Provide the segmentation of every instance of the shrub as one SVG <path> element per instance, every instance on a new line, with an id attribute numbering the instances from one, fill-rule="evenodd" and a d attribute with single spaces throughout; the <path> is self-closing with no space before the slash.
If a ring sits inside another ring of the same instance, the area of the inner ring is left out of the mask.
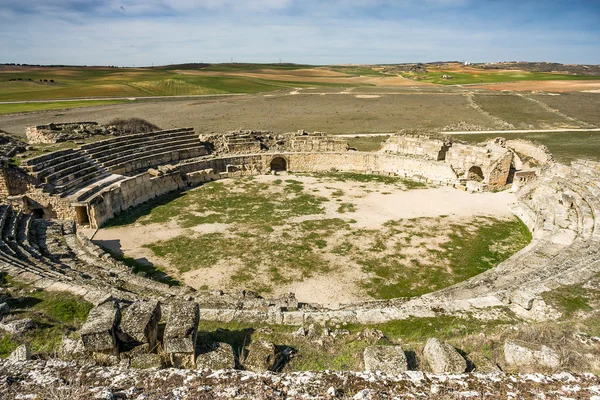
<path id="1" fill-rule="evenodd" d="M 160 128 L 153 124 L 145 120 L 140 118 L 132 117 L 133 118 L 123 119 L 119 118 L 115 119 L 109 122 L 109 125 L 115 128 L 116 131 L 121 134 L 128 134 L 145 133 L 160 130 Z"/>

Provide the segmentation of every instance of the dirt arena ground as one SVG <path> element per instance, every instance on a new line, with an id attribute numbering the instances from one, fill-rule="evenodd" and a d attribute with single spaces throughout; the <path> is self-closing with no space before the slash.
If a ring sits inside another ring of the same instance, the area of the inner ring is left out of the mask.
<path id="1" fill-rule="evenodd" d="M 256 198 L 283 199 L 292 192 L 317 199 L 322 209 L 270 221 L 269 226 L 258 228 L 253 215 L 236 216 L 247 211 L 232 206 L 224 211 L 219 204 L 212 208 L 195 208 L 202 197 L 187 203 L 174 203 L 173 216 L 158 223 L 152 214 L 127 225 L 100 229 L 93 238 L 96 243 L 140 261 L 163 267 L 168 274 L 198 289 L 252 289 L 276 295 L 294 291 L 299 300 L 335 305 L 344 302 L 386 297 L 377 284 L 381 272 L 393 281 L 403 282 L 406 274 L 410 274 L 410 282 L 427 265 L 427 270 L 452 275 L 455 266 L 446 262 L 448 250 L 452 234 L 476 235 L 478 222 L 487 225 L 514 219 L 507 206 L 516 200 L 509 192 L 472 194 L 445 187 L 428 187 L 409 190 L 402 183 L 360 182 L 315 176 L 284 175 L 280 176 L 258 176 L 250 182 L 229 179 L 220 181 L 223 186 L 219 194 L 245 203 L 243 190 L 262 186 L 262 191 L 252 195 Z M 437 277 L 421 277 L 431 288 L 448 285 L 452 278 L 442 284 Z M 201 187 L 191 191 L 193 196 L 202 196 L 210 187 Z M 304 259 L 311 264 L 307 273 L 299 273 Z M 406 290 L 428 291 L 429 287 L 418 287 L 414 283 Z M 160 216 L 169 209 L 162 206 L 158 211 Z M 213 263 L 207 261 L 213 254 L 218 255 Z M 289 269 L 286 265 L 286 259 L 293 259 Z M 247 253 L 236 251 L 236 247 L 245 248 Z M 218 217 L 220 212 L 227 214 L 226 218 Z M 500 240 L 489 245 L 501 246 Z M 195 218 L 204 223 L 190 222 Z M 175 247 L 178 257 L 172 257 Z M 363 262 L 366 254 L 370 263 Z"/>

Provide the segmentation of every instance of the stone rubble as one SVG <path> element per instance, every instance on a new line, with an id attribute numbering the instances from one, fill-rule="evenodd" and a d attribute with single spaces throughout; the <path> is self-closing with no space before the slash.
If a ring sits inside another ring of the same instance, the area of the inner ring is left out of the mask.
<path id="1" fill-rule="evenodd" d="M 600 396 L 600 377 L 591 374 L 575 375 L 565 373 L 549 375 L 537 374 L 523 374 L 511 375 L 502 373 L 437 375 L 411 371 L 400 374 L 388 374 L 369 372 L 301 372 L 278 374 L 267 372 L 259 373 L 231 370 L 183 370 L 171 369 L 149 370 L 134 370 L 123 367 L 102 367 L 50 360 L 46 361 L 38 360 L 23 362 L 0 360 L 0 376 L 6 376 L 0 382 L 0 399 L 32 398 L 63 393 L 65 399 L 69 393 L 76 393 L 83 398 L 92 398 L 99 395 L 123 399 L 155 400 L 230 399 L 324 399 L 332 398 L 349 399 L 359 398 L 376 399 L 407 398 L 434 399 L 457 399 L 474 398 L 497 399 L 589 399 Z"/>

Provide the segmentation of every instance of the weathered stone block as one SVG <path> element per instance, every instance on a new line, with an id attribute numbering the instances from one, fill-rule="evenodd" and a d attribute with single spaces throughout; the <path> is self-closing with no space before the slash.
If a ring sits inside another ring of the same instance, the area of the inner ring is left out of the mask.
<path id="1" fill-rule="evenodd" d="M 369 372 L 380 371 L 387 374 L 399 374 L 408 370 L 407 358 L 401 346 L 369 346 L 364 351 L 363 355 L 365 367 L 365 370 Z"/>
<path id="2" fill-rule="evenodd" d="M 169 355 L 172 363 L 174 367 L 185 368 L 193 368 L 195 365 L 195 348 L 199 318 L 199 308 L 197 303 L 193 302 L 176 302 L 171 304 L 171 307 L 164 334 L 164 349 Z"/>
<path id="3" fill-rule="evenodd" d="M 196 367 L 199 369 L 209 369 L 213 370 L 226 369 L 231 369 L 236 367 L 234 352 L 232 346 L 226 343 L 216 342 L 218 343 L 208 343 L 204 345 L 199 349 L 199 353 L 196 358 Z"/>
<path id="4" fill-rule="evenodd" d="M 160 307 L 157 301 L 140 301 L 134 303 L 122 311 L 122 315 L 118 332 L 118 337 L 123 343 L 127 344 L 138 345 L 146 342 L 152 350 L 156 346 L 158 329 L 158 325 L 161 315 Z"/>
<path id="5" fill-rule="evenodd" d="M 275 355 L 276 349 L 274 344 L 266 341 L 254 341 L 248 347 L 248 352 L 243 364 L 246 369 L 256 372 L 264 372 L 270 370 L 273 366 L 275 359 Z"/>
<path id="6" fill-rule="evenodd" d="M 526 367 L 536 369 L 542 368 L 547 369 L 555 369 L 559 367 L 561 362 L 560 355 L 554 350 L 546 346 L 540 346 L 535 344 L 518 341 L 507 340 L 504 345 L 504 355 L 507 363 L 512 366 L 519 367 Z"/>
<path id="7" fill-rule="evenodd" d="M 139 369 L 160 368 L 163 366 L 163 361 L 158 354 L 139 354 L 132 357 L 130 361 L 130 367 Z"/>
<path id="8" fill-rule="evenodd" d="M 445 342 L 441 342 L 435 338 L 430 338 L 427 342 L 424 351 L 424 358 L 429 365 L 433 373 L 464 373 L 467 368 L 466 360 L 461 356 L 453 346 Z"/>
<path id="9" fill-rule="evenodd" d="M 85 349 L 92 352 L 117 352 L 117 345 L 115 331 L 120 318 L 120 311 L 117 304 L 113 301 L 109 301 L 93 308 L 90 312 L 87 320 L 81 329 L 80 333 Z"/>
<path id="10" fill-rule="evenodd" d="M 18 347 L 9 355 L 8 360 L 19 362 L 26 361 L 30 360 L 31 357 L 29 349 L 27 345 L 22 345 Z"/>
<path id="11" fill-rule="evenodd" d="M 19 319 L 21 320 L 16 320 L 4 323 L 4 322 L 0 323 L 0 329 L 10 333 L 19 335 L 24 333 L 34 327 L 34 322 L 30 319 Z"/>

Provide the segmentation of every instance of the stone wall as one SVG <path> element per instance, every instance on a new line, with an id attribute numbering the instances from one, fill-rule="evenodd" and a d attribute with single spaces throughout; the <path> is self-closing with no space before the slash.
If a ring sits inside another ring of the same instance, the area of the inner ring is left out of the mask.
<path id="1" fill-rule="evenodd" d="M 510 166 L 512 159 L 512 153 L 508 150 L 498 145 L 490 143 L 485 146 L 480 146 L 461 143 L 453 143 L 451 148 L 447 151 L 445 162 L 449 164 L 460 177 L 468 180 L 475 179 L 480 170 L 483 175 L 483 182 L 492 187 L 498 187 L 506 185 L 510 170 Z"/>
<path id="2" fill-rule="evenodd" d="M 42 125 L 26 127 L 26 134 L 29 144 L 51 144 L 71 140 L 80 139 L 99 134 L 108 134 L 107 128 L 99 126 L 97 122 L 72 122 L 68 123 L 51 123 L 46 125 Z"/>
<path id="3" fill-rule="evenodd" d="M 6 201 L 9 196 L 24 194 L 33 188 L 38 183 L 35 179 L 18 168 L 10 166 L 5 163 L 0 163 L 0 201 Z"/>
<path id="4" fill-rule="evenodd" d="M 521 157 L 523 162 L 528 163 L 530 167 L 537 166 L 542 166 L 553 163 L 554 159 L 547 147 L 541 144 L 537 144 L 526 140 L 518 139 L 513 140 L 508 140 L 504 143 L 506 147 L 516 152 Z"/>
<path id="5" fill-rule="evenodd" d="M 397 135 L 389 138 L 383 145 L 380 151 L 386 153 L 400 154 L 419 157 L 437 161 L 444 160 L 447 151 L 451 144 L 448 140 L 437 139 L 424 135 L 417 136 L 405 135 Z"/>
<path id="6" fill-rule="evenodd" d="M 75 210 L 68 200 L 60 197 L 54 196 L 44 192 L 40 189 L 35 188 L 23 195 L 13 196 L 8 199 L 8 203 L 12 205 L 14 208 L 26 213 L 33 213 L 43 211 L 43 218 L 48 219 L 75 220 Z"/>
<path id="7" fill-rule="evenodd" d="M 157 176 L 153 176 L 148 172 L 142 173 L 133 177 L 120 182 L 119 186 L 112 189 L 95 198 L 87 207 L 88 216 L 91 226 L 94 228 L 100 227 L 103 223 L 126 209 L 131 208 L 165 194 L 186 187 L 187 183 L 183 181 L 183 176 L 179 170 L 176 170 L 169 174 Z"/>

